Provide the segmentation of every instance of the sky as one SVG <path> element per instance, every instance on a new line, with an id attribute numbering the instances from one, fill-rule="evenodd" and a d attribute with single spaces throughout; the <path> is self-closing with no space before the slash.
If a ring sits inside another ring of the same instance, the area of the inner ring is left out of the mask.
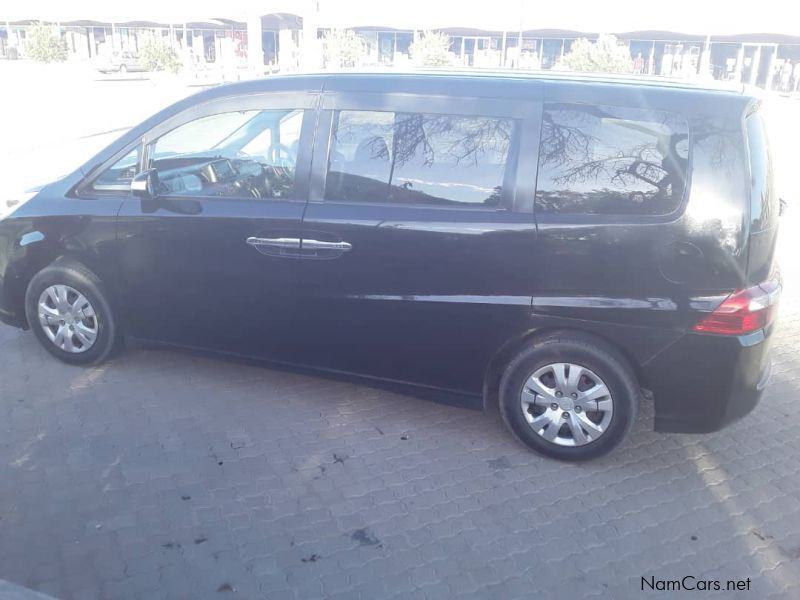
<path id="1" fill-rule="evenodd" d="M 674 31 L 699 35 L 728 35 L 740 33 L 773 33 L 800 36 L 800 0 L 762 0 L 758 2 L 738 0 L 662 0 L 658 2 L 639 0 L 435 0 L 232 0 L 221 3 L 216 0 L 201 0 L 166 2 L 162 0 L 139 0 L 132 2 L 101 0 L 39 0 L 33 3 L 19 0 L 4 0 L 0 6 L 0 20 L 38 19 L 63 21 L 85 19 L 108 21 L 147 20 L 181 22 L 219 17 L 245 21 L 247 16 L 282 12 L 302 14 L 318 4 L 318 27 L 382 26 L 403 29 L 453 27 L 478 28 L 487 30 L 560 29 L 588 32 L 622 32 L 648 30 Z"/>

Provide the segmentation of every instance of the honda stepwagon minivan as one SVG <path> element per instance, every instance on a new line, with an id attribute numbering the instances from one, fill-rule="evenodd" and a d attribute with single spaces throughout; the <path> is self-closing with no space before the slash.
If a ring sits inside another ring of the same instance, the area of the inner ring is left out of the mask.
<path id="1" fill-rule="evenodd" d="M 4 322 L 32 330 L 50 354 L 70 363 L 91 365 L 107 358 L 123 335 L 402 384 L 478 408 L 496 401 L 511 431 L 530 448 L 552 457 L 577 460 L 599 456 L 615 447 L 631 429 L 641 396 L 653 394 L 657 431 L 709 433 L 746 414 L 757 402 L 769 374 L 769 340 L 781 284 L 773 263 L 779 211 L 758 97 L 744 90 L 700 89 L 684 84 L 593 77 L 504 74 L 352 74 L 280 77 L 213 88 L 178 102 L 137 126 L 70 175 L 47 186 L 26 202 L 12 203 L 0 225 L 0 313 Z"/>

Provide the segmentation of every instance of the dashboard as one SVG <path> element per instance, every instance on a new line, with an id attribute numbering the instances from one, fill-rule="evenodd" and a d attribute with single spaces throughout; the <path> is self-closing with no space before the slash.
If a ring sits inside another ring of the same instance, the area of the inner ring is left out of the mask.
<path id="1" fill-rule="evenodd" d="M 261 198 L 282 197 L 288 194 L 293 187 L 294 169 L 289 167 L 265 165 L 254 158 L 237 158 L 185 156 L 157 159 L 154 163 L 159 175 L 159 195 L 241 197 Z"/>

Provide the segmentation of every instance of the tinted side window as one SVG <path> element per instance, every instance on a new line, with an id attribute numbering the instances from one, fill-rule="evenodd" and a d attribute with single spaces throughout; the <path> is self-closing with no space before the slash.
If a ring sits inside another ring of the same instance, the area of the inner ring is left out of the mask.
<path id="1" fill-rule="evenodd" d="M 543 117 L 536 199 L 537 211 L 548 213 L 641 215 L 666 215 L 679 208 L 684 192 L 688 159 L 688 125 L 683 117 L 659 111 L 584 105 L 546 104 Z"/>
<path id="2" fill-rule="evenodd" d="M 223 113 L 202 117 L 184 124 L 168 132 L 154 142 L 150 155 L 150 167 L 157 169 L 160 185 L 159 194 L 170 195 L 268 198 L 284 198 L 292 195 L 303 114 L 302 110 L 254 110 Z"/>
<path id="3" fill-rule="evenodd" d="M 504 175 L 512 136 L 513 120 L 493 117 L 444 115 L 366 111 L 340 111 L 337 115 L 329 160 L 325 198 L 330 200 L 472 207 L 497 207 L 500 203 Z"/>
<path id="4" fill-rule="evenodd" d="M 750 163 L 751 179 L 751 217 L 753 221 L 753 230 L 758 231 L 766 229 L 772 226 L 779 213 L 777 196 L 774 191 L 771 161 L 767 136 L 764 122 L 760 114 L 757 112 L 747 117 L 746 122 Z"/>

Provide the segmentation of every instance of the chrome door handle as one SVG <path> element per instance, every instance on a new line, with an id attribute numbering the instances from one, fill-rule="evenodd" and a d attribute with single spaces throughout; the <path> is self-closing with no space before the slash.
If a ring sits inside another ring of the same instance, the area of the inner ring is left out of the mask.
<path id="1" fill-rule="evenodd" d="M 299 250 L 301 246 L 301 238 L 270 238 L 248 237 L 246 241 L 247 244 L 257 248 L 264 247 Z"/>
<path id="2" fill-rule="evenodd" d="M 344 241 L 336 242 L 332 242 L 309 239 L 303 239 L 302 244 L 302 250 L 337 250 L 343 252 L 351 250 L 353 246 L 349 243 Z"/>

